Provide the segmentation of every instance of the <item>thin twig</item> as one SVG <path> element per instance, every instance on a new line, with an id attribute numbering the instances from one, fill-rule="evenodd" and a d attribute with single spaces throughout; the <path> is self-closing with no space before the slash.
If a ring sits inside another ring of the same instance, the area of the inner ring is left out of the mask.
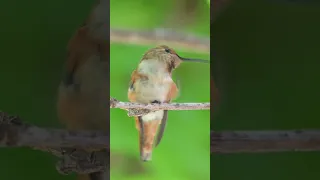
<path id="1" fill-rule="evenodd" d="M 295 151 L 320 151 L 320 130 L 293 130 L 289 131 L 237 131 L 211 132 L 211 153 L 224 153 L 263 152 L 272 152 Z"/>
<path id="2" fill-rule="evenodd" d="M 144 104 L 127 102 L 123 102 L 119 101 L 114 98 L 110 98 L 110 108 L 118 108 L 126 110 L 128 110 L 128 116 L 140 116 L 156 110 L 209 110 L 210 108 L 210 103 L 163 103 L 159 104 L 155 103 L 149 104 Z"/>
<path id="3" fill-rule="evenodd" d="M 174 31 L 169 29 L 157 29 L 146 31 L 129 30 L 121 29 L 116 29 L 112 28 L 110 31 L 110 39 L 111 43 L 139 44 L 142 45 L 154 45 L 154 46 L 158 45 L 163 44 L 174 47 L 179 47 L 188 49 L 197 52 L 210 53 L 210 38 L 202 37 L 194 35 L 181 32 Z"/>

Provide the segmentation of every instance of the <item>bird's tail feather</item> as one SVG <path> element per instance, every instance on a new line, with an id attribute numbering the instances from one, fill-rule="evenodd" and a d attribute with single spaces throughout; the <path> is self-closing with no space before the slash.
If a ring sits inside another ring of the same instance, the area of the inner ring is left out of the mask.
<path id="1" fill-rule="evenodd" d="M 144 121 L 143 122 L 141 117 L 137 117 L 138 121 L 139 127 L 137 125 L 137 127 L 139 131 L 140 157 L 142 161 L 151 161 L 152 157 L 153 146 L 154 142 L 158 127 L 161 121 L 161 120 Z"/>

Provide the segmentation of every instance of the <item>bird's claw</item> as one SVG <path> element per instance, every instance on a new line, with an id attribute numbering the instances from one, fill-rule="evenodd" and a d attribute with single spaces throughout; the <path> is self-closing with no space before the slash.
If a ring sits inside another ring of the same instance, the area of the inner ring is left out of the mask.
<path id="1" fill-rule="evenodd" d="M 161 104 L 161 102 L 157 100 L 155 100 L 150 103 Z"/>

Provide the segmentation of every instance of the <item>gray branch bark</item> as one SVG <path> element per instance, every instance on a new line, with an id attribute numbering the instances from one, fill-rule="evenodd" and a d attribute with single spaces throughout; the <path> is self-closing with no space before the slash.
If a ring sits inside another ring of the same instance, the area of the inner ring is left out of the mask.
<path id="1" fill-rule="evenodd" d="M 55 129 L 46 129 L 23 123 L 19 117 L 9 115 L 3 112 L 0 112 L 0 147 L 28 147 L 39 150 L 49 152 L 61 159 L 57 164 L 56 167 L 59 172 L 63 174 L 67 174 L 74 172 L 81 174 L 86 174 L 91 172 L 106 171 L 109 164 L 109 153 L 99 152 L 100 149 L 109 149 L 109 136 L 101 132 L 77 132 Z M 82 150 L 84 149 L 94 149 L 94 152 Z"/>
<path id="2" fill-rule="evenodd" d="M 297 151 L 320 151 L 320 130 L 291 130 L 289 131 L 237 131 L 211 132 L 211 153 L 246 153 L 269 152 Z"/>
<path id="3" fill-rule="evenodd" d="M 79 132 L 75 131 L 70 131 L 55 129 L 46 129 L 23 123 L 19 117 L 7 115 L 6 113 L 0 112 L 0 147 L 26 147 L 24 146 L 33 147 L 43 146 L 48 147 L 58 147 L 79 148 L 88 149 L 94 147 L 98 149 L 104 149 L 109 148 L 109 137 L 105 133 L 99 132 L 88 132 L 83 131 Z"/>

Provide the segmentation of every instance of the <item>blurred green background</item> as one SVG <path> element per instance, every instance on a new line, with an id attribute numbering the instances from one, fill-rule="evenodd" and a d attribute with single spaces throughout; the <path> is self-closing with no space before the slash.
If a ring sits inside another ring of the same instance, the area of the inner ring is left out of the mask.
<path id="1" fill-rule="evenodd" d="M 116 180 L 128 179 L 137 180 L 161 180 L 165 179 L 180 180 L 206 180 L 210 178 L 209 139 L 210 115 L 210 111 L 171 111 L 168 115 L 168 122 L 164 136 L 160 145 L 154 149 L 152 161 L 147 163 L 141 163 L 146 170 L 144 174 L 128 175 L 124 174 L 122 168 L 111 164 L 111 179 Z M 111 12 L 110 14 L 111 28 L 116 28 L 142 30 L 150 30 L 153 28 L 163 27 L 166 23 L 175 7 L 168 5 L 175 4 L 168 1 L 154 1 L 151 3 L 145 0 L 135 1 L 123 1 L 111 0 Z M 143 54 L 149 49 L 157 45 L 147 45 L 143 46 L 112 43 L 110 50 L 110 57 L 111 61 L 110 68 L 110 82 L 111 88 L 110 95 L 122 101 L 127 101 L 127 92 L 132 71 L 136 68 Z M 179 79 L 180 83 L 180 95 L 174 102 L 210 102 L 210 68 L 208 64 L 192 63 L 184 63 L 173 74 L 175 80 Z M 111 123 L 110 129 L 111 139 L 111 150 L 115 152 L 119 151 L 128 153 L 137 158 L 139 158 L 138 132 L 135 127 L 135 122 L 133 118 L 129 118 L 124 110 L 116 109 L 111 109 L 110 113 Z M 210 32 L 209 25 L 209 9 L 205 1 L 198 1 L 199 5 L 198 13 L 194 22 L 183 27 L 179 27 L 180 30 L 197 34 L 208 37 Z M 195 57 L 209 60 L 211 54 L 199 54 L 191 51 L 187 52 L 179 47 L 173 47 L 181 56 L 188 57 Z"/>
<path id="2" fill-rule="evenodd" d="M 315 129 L 320 127 L 319 115 L 320 87 L 319 83 L 320 31 L 319 19 L 320 15 L 320 4 L 312 3 L 291 3 L 270 1 L 242 0 L 233 3 L 217 20 L 212 26 L 214 38 L 211 45 L 220 57 L 223 70 L 216 78 L 221 79 L 219 86 L 223 88 L 223 100 L 220 105 L 219 110 L 215 112 L 211 127 L 215 130 L 258 130 L 295 129 L 308 128 Z M 306 180 L 320 178 L 319 164 L 320 158 L 320 152 L 311 152 L 309 153 L 273 153 L 253 154 L 211 155 L 211 177 L 216 180 L 282 180 L 286 179 L 295 180 L 301 179 Z"/>
<path id="3" fill-rule="evenodd" d="M 0 94 L 0 109 L 11 114 L 17 114 L 27 122 L 46 127 L 60 127 L 57 120 L 56 109 L 57 89 L 62 73 L 62 68 L 66 55 L 66 45 L 72 35 L 87 16 L 92 6 L 92 2 L 88 1 L 65 0 L 49 1 L 34 0 L 28 1 L 18 1 L 4 0 L 0 2 L 0 19 L 2 23 L 0 30 L 1 61 L 0 62 L 0 79 L 1 83 Z M 13 180 L 31 179 L 36 180 L 44 179 L 53 180 L 75 179 L 73 175 L 65 176 L 58 174 L 55 168 L 55 164 L 57 159 L 50 154 L 25 148 L 0 148 L 0 179 Z"/>
<path id="4" fill-rule="evenodd" d="M 0 109 L 6 112 L 19 115 L 27 122 L 46 127 L 60 127 L 58 122 L 55 108 L 57 89 L 62 73 L 62 68 L 66 55 L 66 46 L 68 41 L 77 28 L 83 23 L 91 9 L 93 1 L 62 0 L 48 1 L 33 0 L 29 1 L 19 1 L 2 0 L 0 4 L 0 17 L 2 24 L 0 30 L 1 48 L 0 75 L 1 84 L 0 93 Z M 159 147 L 154 151 L 154 162 L 143 164 L 147 168 L 153 170 L 148 173 L 149 178 L 136 176 L 122 177 L 118 174 L 120 170 L 115 168 L 112 172 L 113 179 L 161 179 L 165 178 L 176 179 L 209 179 L 209 139 L 208 135 L 209 127 L 209 111 L 202 111 L 190 112 L 182 111 L 180 112 L 169 112 L 169 121 L 163 141 Z M 25 148 L 1 148 L 0 177 L 7 180 L 30 179 L 36 180 L 44 179 L 53 180 L 74 179 L 74 175 L 65 176 L 58 174 L 55 168 L 56 158 L 49 154 Z M 169 1 L 131 1 L 112 1 L 111 20 L 112 27 L 131 28 L 148 28 L 161 26 L 161 22 L 165 21 L 163 15 L 167 9 L 174 8 Z M 112 63 L 111 84 L 112 88 L 111 95 L 123 101 L 127 100 L 126 95 L 131 72 L 138 63 L 141 56 L 150 46 L 141 47 L 113 44 L 111 48 Z M 209 69 L 207 65 L 199 64 L 184 64 L 174 73 L 179 77 L 181 84 L 181 95 L 176 102 L 197 102 L 209 100 Z M 134 156 L 138 156 L 138 141 L 133 119 L 129 118 L 123 110 L 112 110 L 112 147 L 118 151 L 127 151 Z M 200 21 L 184 29 L 208 36 L 209 32 L 209 12 L 206 5 L 202 5 L 199 14 Z M 178 52 L 182 55 L 208 59 L 209 55 L 204 54 L 188 53 L 176 48 Z M 132 166 L 128 168 L 134 169 L 136 167 Z"/>

